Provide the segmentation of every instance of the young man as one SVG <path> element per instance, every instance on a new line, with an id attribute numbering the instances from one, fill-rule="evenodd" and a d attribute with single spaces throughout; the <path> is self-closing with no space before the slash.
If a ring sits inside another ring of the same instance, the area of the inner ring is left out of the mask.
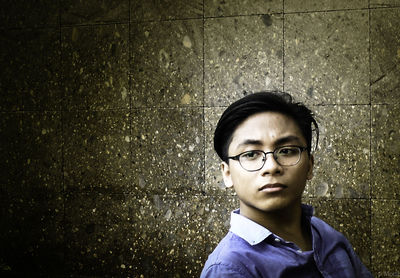
<path id="1" fill-rule="evenodd" d="M 214 136 L 214 148 L 222 161 L 221 168 L 225 186 L 234 188 L 240 201 L 240 209 L 232 212 L 230 230 L 209 257 L 201 274 L 201 278 L 212 277 L 330 277 L 347 278 L 373 277 L 362 263 L 345 237 L 323 221 L 313 216 L 313 208 L 301 203 L 302 195 L 307 181 L 312 178 L 314 160 L 311 151 L 313 127 L 316 134 L 316 146 L 318 142 L 318 126 L 311 111 L 302 104 L 293 102 L 290 95 L 277 92 L 262 92 L 248 95 L 232 104 L 224 112 L 217 125 Z"/>

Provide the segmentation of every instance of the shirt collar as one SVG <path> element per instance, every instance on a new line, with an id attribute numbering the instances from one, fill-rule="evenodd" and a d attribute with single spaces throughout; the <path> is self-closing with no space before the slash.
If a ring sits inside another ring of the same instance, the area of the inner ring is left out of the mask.
<path id="1" fill-rule="evenodd" d="M 272 234 L 268 229 L 257 223 L 240 214 L 240 210 L 238 209 L 231 212 L 230 231 L 245 240 L 251 245 L 256 245 L 264 240 Z M 308 205 L 302 204 L 302 215 L 308 218 L 312 216 L 314 211 L 313 207 Z"/>

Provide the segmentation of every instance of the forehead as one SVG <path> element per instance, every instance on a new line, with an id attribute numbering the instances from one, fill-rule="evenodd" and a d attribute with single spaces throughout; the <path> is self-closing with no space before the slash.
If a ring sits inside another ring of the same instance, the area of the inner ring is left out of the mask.
<path id="1" fill-rule="evenodd" d="M 259 141 L 266 145 L 273 144 L 281 138 L 291 136 L 299 138 L 301 142 L 297 143 L 306 143 L 303 135 L 297 123 L 290 117 L 284 114 L 277 112 L 263 112 L 252 115 L 239 125 L 234 131 L 229 149 L 234 148 L 239 145 L 239 144 L 248 140 L 252 140 Z"/>

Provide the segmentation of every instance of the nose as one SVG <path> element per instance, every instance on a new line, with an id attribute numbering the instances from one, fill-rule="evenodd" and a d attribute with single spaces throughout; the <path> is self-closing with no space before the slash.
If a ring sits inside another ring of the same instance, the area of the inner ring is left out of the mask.
<path id="1" fill-rule="evenodd" d="M 274 175 L 282 173 L 282 166 L 279 165 L 275 159 L 273 155 L 273 153 L 267 153 L 265 157 L 266 160 L 262 168 L 261 169 L 261 174 L 264 175 Z"/>

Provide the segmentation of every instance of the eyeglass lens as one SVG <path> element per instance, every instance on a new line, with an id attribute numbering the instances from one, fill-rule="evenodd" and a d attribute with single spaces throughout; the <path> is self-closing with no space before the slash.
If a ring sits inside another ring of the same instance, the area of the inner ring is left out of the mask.
<path id="1" fill-rule="evenodd" d="M 274 158 L 279 165 L 283 166 L 292 166 L 297 164 L 300 159 L 301 153 L 301 149 L 298 147 L 283 147 L 276 149 L 273 153 Z M 243 168 L 250 171 L 255 171 L 260 169 L 264 166 L 267 156 L 265 152 L 257 150 L 258 151 L 252 151 L 246 152 L 240 155 L 239 160 L 240 163 Z"/>

